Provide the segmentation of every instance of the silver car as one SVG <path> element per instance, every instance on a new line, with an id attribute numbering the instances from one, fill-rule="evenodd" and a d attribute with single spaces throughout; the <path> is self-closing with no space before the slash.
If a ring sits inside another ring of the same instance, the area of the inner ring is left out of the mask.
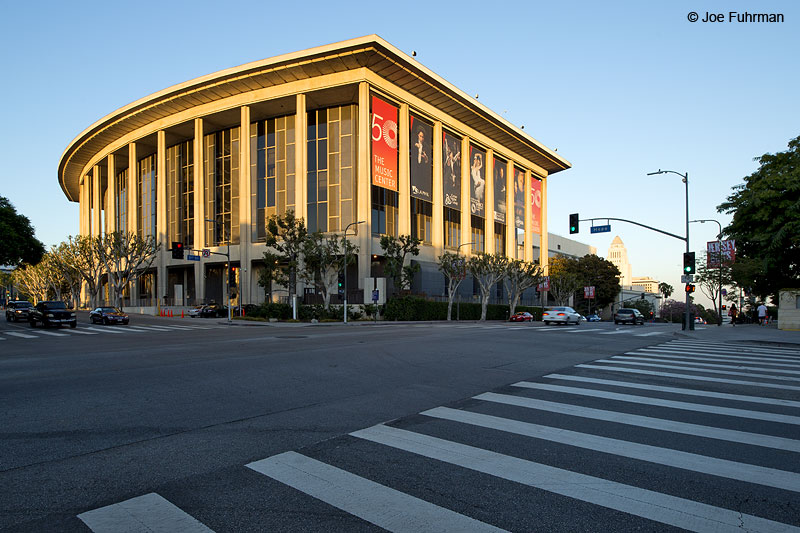
<path id="1" fill-rule="evenodd" d="M 542 318 L 545 324 L 556 323 L 560 323 L 567 324 L 571 323 L 580 324 L 581 318 L 580 314 L 570 307 L 551 307 L 543 313 Z"/>

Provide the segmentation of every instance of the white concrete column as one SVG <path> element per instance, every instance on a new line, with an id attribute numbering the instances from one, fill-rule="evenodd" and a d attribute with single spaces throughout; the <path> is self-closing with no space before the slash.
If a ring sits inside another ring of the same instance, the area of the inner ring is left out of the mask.
<path id="1" fill-rule="evenodd" d="M 295 144 L 294 149 L 294 213 L 297 218 L 308 219 L 308 204 L 306 200 L 308 196 L 308 148 L 307 144 L 308 138 L 308 116 L 306 106 L 306 94 L 298 94 L 295 100 L 294 139 Z"/>
<path id="2" fill-rule="evenodd" d="M 506 176 L 506 252 L 506 256 L 512 258 L 516 258 L 516 238 L 514 192 L 514 169 L 513 160 L 507 161 Z"/>
<path id="3" fill-rule="evenodd" d="M 168 206 L 166 186 L 166 138 L 164 130 L 158 130 L 157 135 L 156 176 L 156 228 L 154 232 L 157 242 L 161 244 L 161 249 L 156 260 L 157 272 L 156 298 L 163 304 L 164 298 L 167 294 L 167 274 L 166 267 L 170 244 L 168 240 L 168 227 L 167 210 Z"/>
<path id="4" fill-rule="evenodd" d="M 86 235 L 90 232 L 87 229 L 88 213 L 87 215 L 88 207 L 88 196 L 87 192 L 88 188 L 88 181 L 86 175 L 80 178 L 79 191 L 79 235 Z"/>
<path id="5" fill-rule="evenodd" d="M 399 213 L 398 220 L 398 235 L 407 235 L 411 234 L 410 185 L 409 160 L 409 107 L 407 103 L 402 103 L 399 110 L 398 169 L 398 209 Z"/>
<path id="6" fill-rule="evenodd" d="M 443 192 L 443 174 L 442 155 L 443 149 L 442 138 L 443 130 L 441 121 L 435 121 L 433 125 L 433 140 L 432 147 L 433 169 L 432 198 L 432 245 L 435 251 L 436 258 L 444 252 L 444 232 L 443 211 L 444 207 Z"/>
<path id="7" fill-rule="evenodd" d="M 547 188 L 548 182 L 547 178 L 541 179 L 542 197 L 541 222 L 540 249 L 540 265 L 547 271 L 549 264 L 549 247 L 547 215 Z"/>
<path id="8" fill-rule="evenodd" d="M 94 165 L 92 171 L 92 195 L 93 199 L 92 226 L 92 234 L 96 236 L 100 235 L 102 233 L 101 222 L 102 204 L 101 189 L 101 174 L 99 165 Z"/>
<path id="9" fill-rule="evenodd" d="M 532 178 L 530 170 L 526 170 L 525 175 L 525 185 L 524 194 L 525 202 L 525 236 L 524 261 L 531 262 L 533 258 L 533 252 L 532 248 L 533 244 L 532 219 L 532 204 L 531 191 L 532 185 L 531 180 Z"/>
<path id="10" fill-rule="evenodd" d="M 359 288 L 363 288 L 363 279 L 370 276 L 372 251 L 371 246 L 372 238 L 371 199 L 370 195 L 371 190 L 370 133 L 370 90 L 368 82 L 360 82 L 358 92 L 357 151 L 358 166 L 357 171 L 357 214 L 356 221 L 365 221 L 366 223 L 357 228 L 358 236 L 353 239 L 359 247 L 358 276 Z"/>
<path id="11" fill-rule="evenodd" d="M 116 168 L 115 163 L 116 159 L 114 154 L 109 154 L 107 160 L 107 192 L 106 223 L 107 231 L 112 232 L 117 231 L 117 191 Z"/>
<path id="12" fill-rule="evenodd" d="M 492 149 L 487 149 L 484 163 L 485 175 L 485 195 L 484 193 L 485 204 L 484 215 L 485 249 L 487 254 L 491 254 L 496 253 L 494 239 L 494 174 L 493 170 L 494 164 L 494 155 Z"/>
<path id="13" fill-rule="evenodd" d="M 460 207 L 461 211 L 460 218 L 461 232 L 459 245 L 471 242 L 471 198 L 470 193 L 471 185 L 469 147 L 471 141 L 467 136 L 463 136 L 461 143 L 461 196 Z M 472 255 L 472 246 L 470 245 L 459 249 L 464 256 L 468 257 Z"/>
<path id="14" fill-rule="evenodd" d="M 192 247 L 198 251 L 205 247 L 205 236 L 204 175 L 203 141 L 204 129 L 203 119 L 199 118 L 194 120 L 193 158 L 194 222 L 194 243 Z M 205 301 L 204 260 L 200 262 L 195 262 L 195 296 L 200 303 Z"/>
<path id="15" fill-rule="evenodd" d="M 138 233 L 138 168 L 137 147 L 135 143 L 129 143 L 129 153 L 128 182 L 127 186 L 128 202 L 128 231 L 134 233 Z"/>
<path id="16" fill-rule="evenodd" d="M 240 130 L 239 179 L 239 203 L 240 241 L 239 248 L 240 270 L 238 293 L 240 304 L 251 303 L 250 285 L 252 228 L 252 219 L 250 151 L 250 129 L 251 115 L 249 106 L 241 106 Z"/>

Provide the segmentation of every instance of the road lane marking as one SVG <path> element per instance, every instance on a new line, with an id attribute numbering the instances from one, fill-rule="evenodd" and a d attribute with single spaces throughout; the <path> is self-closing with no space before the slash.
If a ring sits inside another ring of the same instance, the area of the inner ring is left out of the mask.
<path id="1" fill-rule="evenodd" d="M 658 348 L 651 347 L 647 348 L 640 348 L 635 351 L 656 354 L 678 356 L 678 355 L 687 356 L 715 357 L 723 359 L 749 359 L 757 361 L 767 361 L 782 362 L 788 365 L 800 363 L 800 358 L 781 355 L 773 355 L 759 356 L 755 354 L 745 355 L 733 355 L 726 352 L 699 351 L 695 350 L 683 350 L 675 348 Z"/>
<path id="2" fill-rule="evenodd" d="M 502 532 L 503 530 L 348 472 L 294 452 L 286 452 L 281 454 L 248 464 L 247 467 L 307 494 L 326 503 L 389 531 L 415 533 L 421 531 L 481 531 Z"/>
<path id="3" fill-rule="evenodd" d="M 741 352 L 762 353 L 775 355 L 800 356 L 800 352 L 797 349 L 791 348 L 766 347 L 749 345 L 742 345 L 711 342 L 700 342 L 673 340 L 668 343 L 669 346 L 677 346 L 689 348 L 697 348 L 712 349 L 720 351 Z"/>
<path id="4" fill-rule="evenodd" d="M 643 337 L 659 335 L 665 334 L 668 332 L 648 332 L 650 333 L 634 334 L 634 336 L 639 337 Z"/>
<path id="5" fill-rule="evenodd" d="M 783 399 L 753 396 L 724 393 L 710 391 L 653 385 L 654 384 L 627 382 L 578 376 L 555 374 L 544 375 L 544 378 L 598 384 L 626 388 L 638 389 L 671 393 L 675 394 L 695 396 L 764 404 L 776 406 L 800 408 L 800 401 L 787 400 Z"/>
<path id="6" fill-rule="evenodd" d="M 81 330 L 82 329 L 74 328 L 76 329 L 72 329 L 68 332 L 71 334 L 91 335 L 96 335 L 97 333 L 85 331 Z"/>
<path id="7" fill-rule="evenodd" d="M 603 331 L 604 328 L 597 328 L 583 329 L 585 328 L 580 329 L 572 328 L 572 330 L 576 333 L 592 332 L 599 331 Z"/>
<path id="8" fill-rule="evenodd" d="M 69 336 L 68 334 L 64 333 L 60 333 L 43 330 L 42 330 L 37 332 L 37 333 L 41 335 L 56 336 L 61 337 L 65 336 Z"/>
<path id="9" fill-rule="evenodd" d="M 587 364 L 574 365 L 578 368 L 600 369 L 599 370 L 647 375 L 675 378 L 690 380 L 753 386 L 785 390 L 800 391 L 800 387 L 788 385 L 742 380 L 738 380 L 705 376 L 699 376 L 691 374 L 686 374 L 645 370 L 641 369 L 629 368 Z"/>
<path id="10" fill-rule="evenodd" d="M 575 499 L 692 531 L 741 531 L 747 529 L 768 533 L 784 531 L 800 532 L 800 528 L 758 517 L 653 491 L 500 454 L 495 452 L 383 425 L 379 425 L 351 433 L 352 436 L 511 481 Z"/>
<path id="11" fill-rule="evenodd" d="M 105 328 L 89 327 L 85 327 L 87 328 L 82 328 L 91 331 L 102 333 L 121 334 L 125 332 L 125 331 L 110 329 L 110 327 Z"/>
<path id="12" fill-rule="evenodd" d="M 39 337 L 35 335 L 31 335 L 19 332 L 11 332 L 9 331 L 4 334 L 8 335 L 21 338 L 31 339 L 35 338 L 39 338 Z"/>
<path id="13" fill-rule="evenodd" d="M 442 407 L 438 407 L 421 413 L 426 416 L 444 419 L 567 445 L 671 467 L 795 492 L 800 492 L 800 474 L 786 471 L 655 446 L 535 424 L 478 413 Z"/>
<path id="14" fill-rule="evenodd" d="M 608 362 L 618 364 L 625 364 L 647 366 L 656 366 L 666 368 L 693 370 L 700 372 L 723 373 L 737 375 L 744 375 L 752 377 L 760 377 L 777 380 L 800 381 L 800 377 L 782 376 L 767 374 L 737 372 L 736 370 L 750 370 L 758 372 L 769 372 L 781 374 L 787 374 L 800 375 L 800 371 L 783 370 L 760 367 L 752 367 L 741 365 L 729 365 L 709 363 L 702 363 L 687 361 L 677 361 L 652 357 L 613 356 L 609 359 L 595 361 L 598 362 Z M 717 368 L 726 370 L 713 370 Z"/>
<path id="15" fill-rule="evenodd" d="M 95 533 L 114 533 L 122 531 L 138 533 L 214 533 L 212 530 L 158 494 L 150 493 L 145 495 L 76 515 Z"/>
<path id="16" fill-rule="evenodd" d="M 626 334 L 632 333 L 635 330 L 625 329 L 624 330 L 620 329 L 618 330 L 615 330 L 602 333 L 600 334 L 603 335 Z"/>
<path id="17" fill-rule="evenodd" d="M 785 424 L 800 425 L 800 416 L 796 416 L 765 412 L 678 401 L 642 396 L 617 393 L 593 389 L 561 386 L 551 384 L 526 382 L 513 383 L 513 386 L 528 389 L 541 390 L 599 398 L 632 403 L 639 405 L 649 405 L 690 411 L 707 413 L 781 423 Z M 800 441 L 795 442 L 800 446 Z"/>

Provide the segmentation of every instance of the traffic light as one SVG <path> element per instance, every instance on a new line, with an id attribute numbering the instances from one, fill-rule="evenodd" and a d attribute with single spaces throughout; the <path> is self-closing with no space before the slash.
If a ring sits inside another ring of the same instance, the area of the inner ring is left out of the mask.
<path id="1" fill-rule="evenodd" d="M 642 292 L 641 295 L 641 299 L 644 300 L 646 295 L 646 293 Z"/>
<path id="2" fill-rule="evenodd" d="M 172 248 L 171 246 L 172 256 L 173 259 L 184 259 L 184 248 L 182 242 L 172 242 Z"/>
<path id="3" fill-rule="evenodd" d="M 575 234 L 579 233 L 579 213 L 569 214 L 570 234 Z"/>
<path id="4" fill-rule="evenodd" d="M 693 284 L 686 284 L 685 287 L 685 292 L 687 293 L 691 293 L 695 292 L 695 285 Z"/>
<path id="5" fill-rule="evenodd" d="M 237 286 L 237 267 L 231 267 L 229 273 L 229 285 L 232 289 L 233 288 Z"/>
<path id="6" fill-rule="evenodd" d="M 685 252 L 683 255 L 683 270 L 684 274 L 695 274 L 695 252 Z"/>
<path id="7" fill-rule="evenodd" d="M 343 296 L 344 292 L 344 274 L 340 272 L 338 276 L 338 294 Z"/>

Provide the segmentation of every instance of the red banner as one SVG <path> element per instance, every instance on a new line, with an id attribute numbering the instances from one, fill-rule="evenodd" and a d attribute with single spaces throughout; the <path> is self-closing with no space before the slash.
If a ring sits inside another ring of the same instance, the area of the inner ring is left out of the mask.
<path id="1" fill-rule="evenodd" d="M 534 233 L 541 234 L 541 220 L 542 200 L 541 181 L 533 177 L 531 179 L 531 198 L 532 220 L 532 232 Z"/>
<path id="2" fill-rule="evenodd" d="M 719 259 L 722 258 L 723 264 L 729 266 L 735 262 L 735 240 L 724 240 L 720 242 L 716 241 L 707 242 L 707 268 L 719 268 Z"/>
<path id="3" fill-rule="evenodd" d="M 372 139 L 372 184 L 381 187 L 397 191 L 398 187 L 397 175 L 398 171 L 398 108 L 373 95 L 372 102 L 371 135 Z"/>
<path id="4" fill-rule="evenodd" d="M 584 289 L 584 298 L 587 299 L 591 299 L 595 298 L 595 287 L 593 286 L 585 286 Z"/>

